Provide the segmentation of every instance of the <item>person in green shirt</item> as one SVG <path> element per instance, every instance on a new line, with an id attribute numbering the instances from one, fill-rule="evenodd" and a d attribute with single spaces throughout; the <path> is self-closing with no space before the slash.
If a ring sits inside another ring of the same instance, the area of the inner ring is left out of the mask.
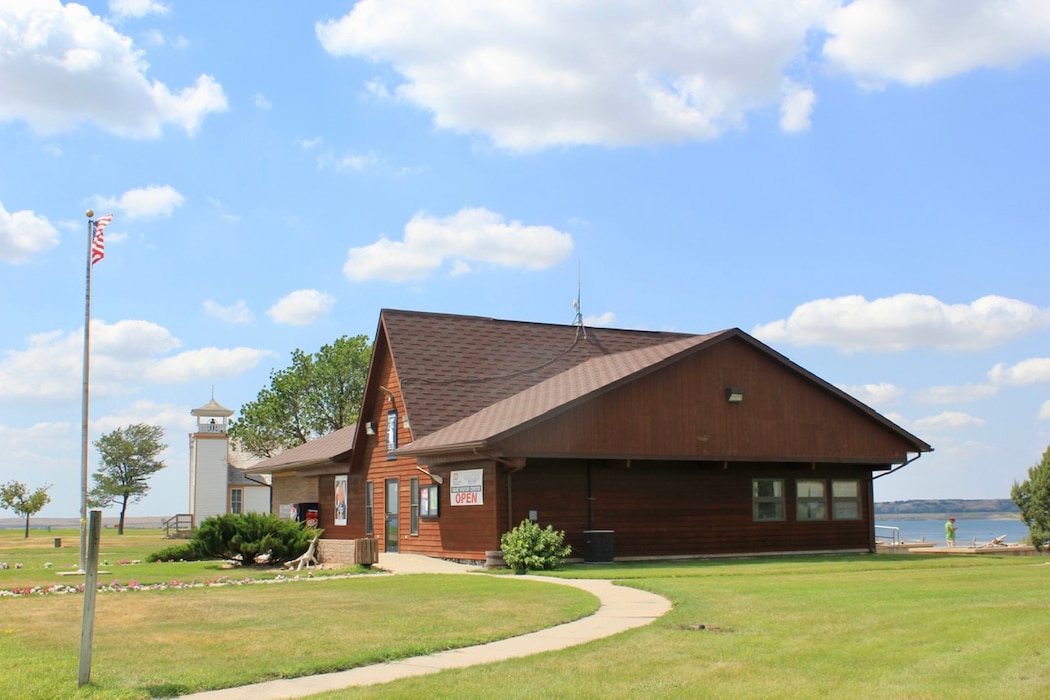
<path id="1" fill-rule="evenodd" d="M 945 533 L 946 543 L 948 547 L 954 547 L 956 543 L 956 534 L 957 528 L 954 517 L 950 517 L 945 524 Z"/>

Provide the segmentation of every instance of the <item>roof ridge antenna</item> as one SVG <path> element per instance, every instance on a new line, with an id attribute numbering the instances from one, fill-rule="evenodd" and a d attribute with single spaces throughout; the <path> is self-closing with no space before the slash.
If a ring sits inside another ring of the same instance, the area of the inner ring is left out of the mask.
<path id="1" fill-rule="evenodd" d="M 575 313 L 573 325 L 577 327 L 577 339 L 582 331 L 583 338 L 587 339 L 587 334 L 582 313 L 581 301 L 582 285 L 582 272 L 580 263 L 578 263 L 578 286 L 577 297 L 573 302 L 573 306 Z"/>

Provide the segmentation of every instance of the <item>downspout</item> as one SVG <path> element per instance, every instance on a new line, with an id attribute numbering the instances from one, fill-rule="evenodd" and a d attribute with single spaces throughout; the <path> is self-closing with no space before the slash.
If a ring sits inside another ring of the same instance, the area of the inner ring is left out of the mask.
<path id="1" fill-rule="evenodd" d="M 876 539 L 874 527 L 875 520 L 874 505 L 874 481 L 879 478 L 896 472 L 920 458 L 923 453 L 918 451 L 914 458 L 908 459 L 896 467 L 889 470 L 878 475 L 872 475 L 870 482 L 870 493 L 869 500 L 871 511 L 871 516 L 868 521 L 869 523 L 869 549 L 870 553 L 875 553 L 877 549 Z"/>

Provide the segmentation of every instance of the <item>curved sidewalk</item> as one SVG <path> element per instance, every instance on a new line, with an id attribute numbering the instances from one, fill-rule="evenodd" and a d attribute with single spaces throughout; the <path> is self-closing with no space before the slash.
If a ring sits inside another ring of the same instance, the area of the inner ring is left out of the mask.
<path id="1" fill-rule="evenodd" d="M 343 671 L 291 679 L 283 679 L 221 690 L 204 692 L 183 697 L 204 700 L 269 700 L 300 697 L 356 686 L 370 685 L 457 668 L 487 663 L 570 647 L 651 623 L 671 609 L 671 602 L 661 596 L 628 587 L 617 586 L 606 580 L 564 579 L 536 576 L 514 577 L 575 587 L 591 593 L 599 598 L 601 605 L 597 612 L 585 618 L 539 631 L 489 643 Z M 381 554 L 379 566 L 392 573 L 470 573 L 474 568 L 416 555 Z"/>

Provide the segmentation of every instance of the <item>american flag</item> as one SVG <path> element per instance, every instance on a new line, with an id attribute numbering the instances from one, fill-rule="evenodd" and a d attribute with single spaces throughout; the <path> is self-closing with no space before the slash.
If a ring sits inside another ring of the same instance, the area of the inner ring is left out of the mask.
<path id="1" fill-rule="evenodd" d="M 105 228 L 113 219 L 112 213 L 99 217 L 95 222 L 94 232 L 91 247 L 91 263 L 93 265 L 103 259 L 105 255 L 104 248 L 104 240 L 103 233 Z"/>

